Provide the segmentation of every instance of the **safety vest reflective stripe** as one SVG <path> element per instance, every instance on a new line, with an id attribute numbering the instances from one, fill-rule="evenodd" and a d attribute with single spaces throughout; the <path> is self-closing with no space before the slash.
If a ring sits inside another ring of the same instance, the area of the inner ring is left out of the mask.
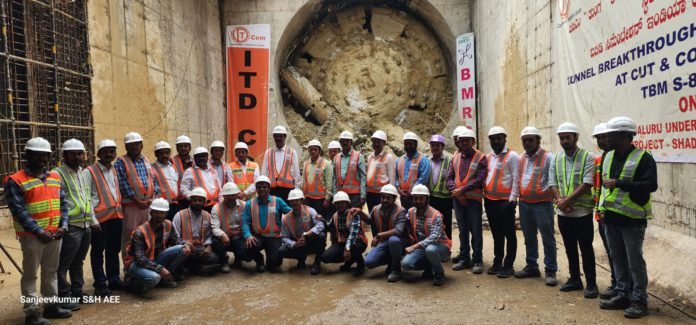
<path id="1" fill-rule="evenodd" d="M 233 177 L 234 184 L 235 182 L 241 191 L 243 191 L 250 187 L 254 182 L 254 174 L 258 166 L 256 163 L 249 161 L 246 162 L 247 166 L 245 172 L 242 168 L 242 165 L 237 161 L 233 161 L 230 165 Z"/>
<path id="2" fill-rule="evenodd" d="M 442 158 L 443 159 L 440 168 L 440 172 L 435 184 L 431 189 L 431 196 L 439 198 L 451 198 L 451 192 L 447 189 L 446 184 L 447 175 L 452 161 L 452 157 L 443 155 Z"/>
<path id="3" fill-rule="evenodd" d="M 324 183 L 323 176 L 324 169 L 327 168 L 326 160 L 320 157 L 316 162 L 316 166 L 314 170 L 314 175 L 311 175 L 310 172 L 311 161 L 309 160 L 304 163 L 303 170 L 303 176 L 302 191 L 304 192 L 305 196 L 314 199 L 321 199 L 325 198 L 326 194 L 326 187 Z M 310 176 L 314 177 L 310 183 Z"/>
<path id="4" fill-rule="evenodd" d="M 91 194 L 89 185 L 82 181 L 82 188 L 79 188 L 78 183 L 70 172 L 68 171 L 66 166 L 62 166 L 53 169 L 58 172 L 67 187 L 67 193 L 70 199 L 67 202 L 69 211 L 68 213 L 70 222 L 80 222 L 91 221 L 91 215 L 92 211 L 91 202 Z M 78 172 L 76 177 L 81 177 L 81 174 Z"/>
<path id="5" fill-rule="evenodd" d="M 123 163 L 127 177 L 127 181 L 130 186 L 139 200 L 144 200 L 152 198 L 154 193 L 153 176 L 151 168 L 146 168 L 147 174 L 147 186 L 145 186 L 138 175 L 137 171 L 130 157 L 126 155 L 117 158 L 123 162 Z M 131 204 L 132 200 L 128 198 L 123 198 L 123 204 Z M 143 156 L 144 163 L 146 167 L 150 164 L 147 158 Z"/>
<path id="6" fill-rule="evenodd" d="M 165 198 L 168 202 L 173 203 L 177 196 L 174 191 L 169 184 L 167 179 L 161 166 L 157 162 L 152 164 L 153 173 L 157 180 L 159 184 L 161 193 L 163 198 Z"/>
<path id="7" fill-rule="evenodd" d="M 245 207 L 246 202 L 238 200 L 235 208 L 236 214 L 236 219 L 234 216 L 230 216 L 226 207 L 223 202 L 217 204 L 212 208 L 217 212 L 218 217 L 219 215 L 221 227 L 226 234 L 233 238 L 240 237 L 241 235 L 241 216 Z"/>
<path id="8" fill-rule="evenodd" d="M 418 156 L 410 161 L 410 166 L 407 179 L 405 179 L 405 165 L 406 155 L 405 155 L 399 159 L 397 170 L 398 177 L 399 181 L 399 187 L 402 191 L 406 192 L 410 192 L 411 187 L 414 185 L 418 177 L 418 167 L 423 155 L 418 152 Z"/>
<path id="9" fill-rule="evenodd" d="M 447 236 L 444 230 L 445 228 L 441 213 L 433 207 L 429 206 L 426 215 L 426 219 L 424 223 L 424 227 L 425 237 L 429 237 L 431 231 L 431 227 L 441 227 L 441 238 L 438 239 L 438 242 L 443 244 L 450 248 L 451 248 L 451 240 Z M 413 244 L 420 242 L 417 235 L 417 216 L 416 209 L 417 208 L 413 207 L 408 210 L 409 220 L 411 224 L 411 228 L 410 239 Z M 433 224 L 437 216 L 440 216 L 440 224 L 438 225 Z"/>
<path id="10" fill-rule="evenodd" d="M 506 164 L 511 152 L 509 149 L 503 156 L 498 158 L 495 166 L 491 166 L 490 162 L 493 156 L 491 153 L 489 156 L 488 173 L 493 173 L 489 181 L 485 183 L 484 196 L 490 200 L 505 200 L 509 199 L 511 193 L 512 187 L 506 187 L 502 182 L 502 178 L 504 177 Z"/>
<path id="11" fill-rule="evenodd" d="M 394 228 L 395 226 L 396 219 L 400 212 L 404 210 L 404 208 L 400 206 L 395 206 L 391 214 L 390 213 L 386 226 L 383 222 L 383 217 L 381 213 L 381 205 L 377 206 L 373 207 L 372 213 L 374 222 L 378 232 L 383 232 L 388 231 Z"/>
<path id="12" fill-rule="evenodd" d="M 461 177 L 460 172 L 461 154 L 457 153 L 453 158 L 453 166 L 455 174 L 455 184 L 456 188 L 460 188 L 464 186 L 474 180 L 477 168 L 479 164 L 483 157 L 483 154 L 479 151 L 474 149 L 475 153 L 470 163 L 467 173 L 463 179 Z M 483 192 L 481 188 L 477 188 L 465 193 L 465 197 L 468 199 L 474 199 L 472 200 L 482 201 L 483 197 Z"/>
<path id="13" fill-rule="evenodd" d="M 269 200 L 267 208 L 267 212 L 266 223 L 265 227 L 261 227 L 258 199 L 251 199 L 251 205 L 252 229 L 253 233 L 267 237 L 280 237 L 280 228 L 276 221 L 276 203 L 277 198 L 274 196 L 269 196 Z"/>
<path id="14" fill-rule="evenodd" d="M 379 193 L 383 186 L 389 183 L 388 177 L 386 181 L 382 181 L 382 174 L 385 167 L 385 161 L 388 155 L 386 152 L 382 152 L 382 153 L 377 159 L 375 156 L 371 156 L 368 161 L 367 174 L 367 192 L 374 193 Z"/>
<path id="15" fill-rule="evenodd" d="M 22 169 L 8 177 L 16 183 L 22 192 L 27 212 L 44 231 L 56 231 L 60 224 L 60 178 L 57 172 L 49 172 L 46 176 L 46 181 L 45 183 L 39 179 L 29 175 Z M 34 234 L 27 232 L 13 215 L 15 232 L 17 236 L 29 236 Z"/>
<path id="16" fill-rule="evenodd" d="M 611 190 L 602 186 L 602 191 L 599 205 L 601 211 L 610 211 L 635 219 L 652 219 L 652 210 L 650 197 L 646 204 L 642 206 L 632 201 L 628 192 L 617 187 Z M 647 151 L 635 148 L 627 157 L 618 180 L 626 181 L 630 181 L 634 179 L 635 174 L 638 164 Z M 610 179 L 610 173 L 615 152 L 614 150 L 606 154 L 605 161 L 602 167 L 602 177 L 605 179 Z"/>
<path id="17" fill-rule="evenodd" d="M 347 233 L 341 233 L 338 221 L 339 217 L 338 218 L 339 212 L 334 213 L 332 218 L 332 222 L 335 228 L 335 232 L 337 236 L 338 243 L 343 244 L 347 242 L 352 226 L 352 221 L 356 213 L 349 211 L 346 218 L 346 225 Z M 360 221 L 359 231 L 358 234 L 358 238 L 362 239 L 364 243 L 367 243 L 366 234 L 365 236 L 364 227 L 362 221 Z"/>
<path id="18" fill-rule="evenodd" d="M 96 164 L 87 167 L 87 169 L 90 173 L 96 187 L 96 190 L 99 197 L 99 204 L 94 209 L 95 216 L 100 223 L 113 219 L 121 219 L 123 218 L 120 192 L 117 186 L 116 191 L 116 197 L 113 196 L 109 188 L 104 175 L 100 167 Z M 116 173 L 114 173 L 114 184 L 118 184 L 118 178 Z"/>
<path id="19" fill-rule="evenodd" d="M 193 236 L 193 232 L 191 218 L 191 214 L 190 209 L 180 210 L 181 226 L 181 235 L 182 239 L 189 242 L 193 242 L 198 240 L 201 242 L 205 239 L 205 228 L 206 220 L 208 225 L 210 224 L 210 215 L 207 211 L 203 210 L 201 212 L 201 221 L 199 231 L 199 238 Z"/>
<path id="20" fill-rule="evenodd" d="M 294 188 L 294 180 L 291 172 L 294 153 L 292 149 L 286 147 L 284 150 L 284 159 L 280 173 L 276 171 L 275 152 L 273 148 L 267 150 L 266 153 L 268 164 L 267 166 L 268 170 L 268 176 L 271 182 L 271 187 Z"/>
<path id="21" fill-rule="evenodd" d="M 210 175 L 212 180 L 215 187 L 215 191 L 210 193 L 201 173 L 201 168 L 195 167 L 191 167 L 193 176 L 194 183 L 194 187 L 200 187 L 204 189 L 206 193 L 206 207 L 216 205 L 219 195 L 220 189 L 219 181 L 215 174 Z M 211 173 L 215 173 L 212 170 Z"/>
<path id="22" fill-rule="evenodd" d="M 182 178 L 185 171 L 188 167 L 184 165 L 180 155 L 177 155 L 173 157 L 172 162 L 177 172 L 178 176 L 177 184 L 177 188 L 180 188 Z M 178 199 L 187 199 L 182 193 L 178 193 Z"/>
<path id="23" fill-rule="evenodd" d="M 334 158 L 335 174 L 337 187 L 335 191 L 343 191 L 348 194 L 360 194 L 360 183 L 357 176 L 360 154 L 357 150 L 352 150 L 350 156 L 346 173 L 344 178 L 341 173 L 342 165 L 342 155 L 336 155 Z"/>
<path id="24" fill-rule="evenodd" d="M 584 172 L 586 163 L 586 159 L 589 153 L 588 151 L 581 148 L 578 148 L 573 158 L 572 167 L 570 171 L 570 180 L 568 180 L 568 172 L 566 169 L 566 155 L 564 151 L 556 155 L 555 162 L 557 186 L 560 193 L 561 197 L 566 197 L 573 193 L 575 189 L 582 185 Z M 575 205 L 586 207 L 593 208 L 594 206 L 591 192 L 583 194 L 575 200 Z M 578 164 L 578 158 L 582 159 L 582 163 Z"/>
<path id="25" fill-rule="evenodd" d="M 149 222 L 145 222 L 145 223 L 139 226 L 138 229 L 143 235 L 145 241 L 146 247 L 146 254 L 152 262 L 155 258 L 155 250 L 156 236 L 154 231 L 150 226 Z M 172 223 L 168 220 L 164 220 L 162 225 L 163 229 L 162 246 L 161 251 L 165 250 L 168 239 L 172 229 Z"/>
<path id="26" fill-rule="evenodd" d="M 296 227 L 297 223 L 294 214 L 294 209 L 287 214 L 282 217 L 282 222 L 283 222 L 293 238 L 298 238 L 305 232 L 309 231 L 312 227 L 312 222 L 309 207 L 303 205 L 301 213 L 301 223 L 302 229 L 301 233 L 298 233 Z"/>
<path id="27" fill-rule="evenodd" d="M 550 189 L 545 191 L 542 189 L 541 184 L 543 169 L 549 157 L 549 153 L 540 148 L 533 163 L 533 173 L 529 182 L 525 187 L 523 183 L 523 177 L 530 157 L 525 158 L 521 158 L 519 163 L 520 169 L 519 173 L 520 201 L 530 203 L 549 202 L 553 202 L 553 194 Z"/>

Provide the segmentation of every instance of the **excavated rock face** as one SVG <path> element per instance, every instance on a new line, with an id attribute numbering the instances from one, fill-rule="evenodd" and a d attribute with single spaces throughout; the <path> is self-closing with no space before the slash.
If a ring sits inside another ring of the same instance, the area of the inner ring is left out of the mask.
<path id="1" fill-rule="evenodd" d="M 285 115 L 293 134 L 301 144 L 305 145 L 310 139 L 317 138 L 325 145 L 336 138 L 343 129 L 353 131 L 357 137 L 356 144 L 369 146 L 369 137 L 376 130 L 381 129 L 387 132 L 390 146 L 399 155 L 401 151 L 403 133 L 411 130 L 427 141 L 430 135 L 442 132 L 452 112 L 452 91 L 447 60 L 437 40 L 429 29 L 417 18 L 395 9 L 355 5 L 324 16 L 302 39 L 303 45 L 298 47 L 291 53 L 284 69 L 291 73 L 281 73 L 285 106 Z M 324 117 L 323 113 L 329 117 L 321 124 L 314 116 Z M 420 142 L 423 149 L 428 145 L 424 142 Z M 295 80 L 288 80 L 291 75 Z"/>

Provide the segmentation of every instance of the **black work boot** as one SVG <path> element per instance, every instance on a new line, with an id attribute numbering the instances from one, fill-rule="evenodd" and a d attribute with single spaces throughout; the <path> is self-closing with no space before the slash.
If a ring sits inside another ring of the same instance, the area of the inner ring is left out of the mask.
<path id="1" fill-rule="evenodd" d="M 522 270 L 515 273 L 515 277 L 518 278 L 527 278 L 540 277 L 541 275 L 539 268 L 537 267 L 530 266 L 528 265 Z"/>
<path id="2" fill-rule="evenodd" d="M 600 300 L 600 308 L 606 310 L 620 310 L 628 308 L 631 304 L 631 302 L 626 296 L 622 295 L 616 295 L 608 300 Z"/>
<path id="3" fill-rule="evenodd" d="M 560 287 L 560 291 L 565 292 L 583 290 L 583 284 L 581 280 L 580 279 L 576 279 L 570 278 L 567 282 Z"/>
<path id="4" fill-rule="evenodd" d="M 648 315 L 648 311 L 647 304 L 636 301 L 632 301 L 634 302 L 631 302 L 630 307 L 624 310 L 624 316 L 627 318 L 632 319 L 636 319 L 641 318 Z"/>
<path id="5" fill-rule="evenodd" d="M 433 274 L 433 285 L 436 286 L 442 286 L 444 283 L 445 282 L 444 273 L 435 273 L 437 274 Z"/>

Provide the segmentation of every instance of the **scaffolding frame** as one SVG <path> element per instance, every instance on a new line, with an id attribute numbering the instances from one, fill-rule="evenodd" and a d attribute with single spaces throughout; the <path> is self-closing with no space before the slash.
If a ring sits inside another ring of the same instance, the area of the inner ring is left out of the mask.
<path id="1" fill-rule="evenodd" d="M 24 146 L 28 139 L 38 136 L 46 138 L 54 149 L 49 165 L 56 166 L 60 160 L 61 145 L 67 139 L 76 138 L 82 141 L 89 150 L 94 147 L 94 128 L 92 114 L 91 82 L 92 74 L 89 49 L 87 9 L 87 0 L 66 1 L 62 0 L 0 0 L 0 88 L 5 90 L 5 96 L 0 95 L 0 182 L 4 183 L 4 178 L 25 165 Z M 0 188 L 0 206 L 5 205 L 4 196 Z"/>

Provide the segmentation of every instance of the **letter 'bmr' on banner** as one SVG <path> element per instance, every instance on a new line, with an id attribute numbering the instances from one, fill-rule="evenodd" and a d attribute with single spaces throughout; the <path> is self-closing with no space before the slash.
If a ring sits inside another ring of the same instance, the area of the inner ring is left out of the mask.
<path id="1" fill-rule="evenodd" d="M 227 26 L 226 32 L 227 88 L 227 106 L 228 146 L 232 147 L 237 142 L 245 142 L 249 147 L 249 156 L 257 160 L 262 159 L 267 143 L 268 103 L 269 94 L 270 38 L 271 33 L 269 24 L 256 24 L 252 25 L 235 25 Z M 234 150 L 228 150 L 228 155 L 234 158 Z"/>
<path id="2" fill-rule="evenodd" d="M 460 118 L 464 125 L 476 131 L 476 116 L 475 105 L 476 101 L 475 84 L 475 62 L 474 35 L 472 32 L 458 36 L 456 39 L 456 56 L 457 60 L 456 64 L 457 68 L 456 74 L 457 80 L 457 91 L 456 95 L 457 111 Z"/>

